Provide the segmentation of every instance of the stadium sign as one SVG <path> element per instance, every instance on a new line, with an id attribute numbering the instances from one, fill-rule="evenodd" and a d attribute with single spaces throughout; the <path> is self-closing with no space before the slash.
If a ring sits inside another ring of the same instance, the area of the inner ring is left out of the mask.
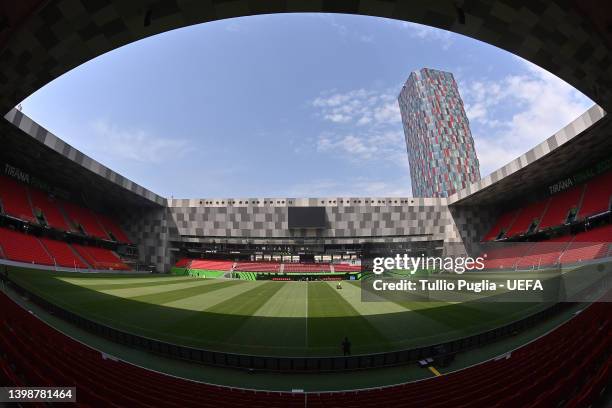
<path id="1" fill-rule="evenodd" d="M 601 162 L 594 166 L 584 169 L 577 173 L 555 183 L 549 186 L 548 187 L 548 193 L 551 195 L 559 193 L 568 189 L 576 185 L 582 184 L 588 180 L 611 169 L 612 169 L 612 157 Z"/>

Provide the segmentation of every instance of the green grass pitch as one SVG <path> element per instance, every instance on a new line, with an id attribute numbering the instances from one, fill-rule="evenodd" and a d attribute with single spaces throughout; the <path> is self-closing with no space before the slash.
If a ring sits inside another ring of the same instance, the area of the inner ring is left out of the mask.
<path id="1" fill-rule="evenodd" d="M 344 282 L 341 290 L 336 289 L 337 282 L 282 282 L 192 278 L 187 276 L 60 273 L 25 269 L 12 269 L 9 277 L 25 288 L 63 307 L 83 316 L 119 329 L 173 343 L 230 352 L 282 356 L 330 356 L 342 354 L 340 344 L 345 335 L 351 340 L 354 354 L 388 351 L 434 344 L 484 331 L 536 312 L 543 306 L 523 303 L 484 303 L 404 302 L 361 302 L 360 282 Z"/>

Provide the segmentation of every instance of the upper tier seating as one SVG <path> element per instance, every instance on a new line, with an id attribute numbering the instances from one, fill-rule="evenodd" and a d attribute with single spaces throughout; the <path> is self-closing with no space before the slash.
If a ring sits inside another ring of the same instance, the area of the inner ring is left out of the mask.
<path id="1" fill-rule="evenodd" d="M 73 247 L 81 257 L 95 269 L 124 270 L 130 270 L 131 268 L 121 261 L 119 257 L 111 251 L 103 248 L 79 245 L 80 244 L 72 244 Z"/>
<path id="2" fill-rule="evenodd" d="M 580 210 L 578 214 L 578 218 L 582 219 L 589 216 L 604 212 L 610 209 L 612 194 L 612 172 L 608 172 L 600 175 L 587 182 L 583 201 Z"/>
<path id="3" fill-rule="evenodd" d="M 483 241 L 491 241 L 496 239 L 503 230 L 506 238 L 526 233 L 534 220 L 540 222 L 534 232 L 562 225 L 566 222 L 571 209 L 576 209 L 575 220 L 583 220 L 587 217 L 603 213 L 611 209 L 612 201 L 612 171 L 595 177 L 585 184 L 576 186 L 570 189 L 546 199 L 530 204 L 526 207 L 504 213 L 497 220 L 495 224 L 483 238 Z"/>
<path id="4" fill-rule="evenodd" d="M 29 199 L 27 186 L 11 178 L 0 175 L 0 198 L 4 212 L 9 215 L 30 222 L 36 222 L 32 208 Z"/>
<path id="5" fill-rule="evenodd" d="M 285 273 L 331 273 L 330 265 L 326 263 L 318 264 L 313 263 L 299 264 L 294 264 L 288 263 L 284 265 L 283 269 Z"/>
<path id="6" fill-rule="evenodd" d="M 34 188 L 30 188 L 30 193 L 33 209 L 34 207 L 35 212 L 37 208 L 42 211 L 49 226 L 64 231 L 69 231 L 70 229 L 56 201 L 51 199 L 48 194 L 40 190 Z"/>
<path id="7" fill-rule="evenodd" d="M 562 225 L 566 222 L 569 213 L 571 209 L 575 209 L 577 211 L 584 187 L 585 186 L 578 186 L 552 196 L 549 206 L 545 214 L 540 223 L 539 228 L 541 230 L 552 227 Z"/>
<path id="8" fill-rule="evenodd" d="M 0 228 L 0 245 L 6 258 L 14 261 L 44 265 L 54 265 L 54 261 L 45 249 L 37 237 L 5 228 Z"/>
<path id="9" fill-rule="evenodd" d="M 69 267 L 74 267 L 84 269 L 89 267 L 82 260 L 73 250 L 68 243 L 60 241 L 48 239 L 49 238 L 40 238 L 40 240 L 55 261 L 58 266 Z"/>
<path id="10" fill-rule="evenodd" d="M 332 407 L 369 408 L 400 406 L 404 408 L 488 407 L 505 408 L 526 406 L 541 408 L 557 406 L 560 401 L 565 401 L 567 407 L 576 408 L 579 402 L 596 399 L 605 385 L 612 358 L 609 353 L 612 342 L 611 329 L 612 315 L 611 305 L 604 302 L 592 304 L 548 334 L 513 351 L 504 358 L 498 358 L 438 377 L 397 385 L 353 391 L 306 393 L 255 391 L 211 385 L 182 379 L 142 368 L 114 358 L 107 358 L 99 352 L 55 330 L 15 303 L 4 294 L 0 295 L 0 384 L 12 386 L 73 386 L 78 388 L 77 398 L 81 405 L 91 407 L 105 406 L 112 407 L 125 406 L 140 408 L 164 405 L 168 407 L 240 408 L 307 407 L 311 408 Z"/>
<path id="11" fill-rule="evenodd" d="M 280 272 L 280 263 L 270 262 L 241 262 L 236 265 L 235 269 L 236 271 L 253 272 L 265 272 L 276 273 Z"/>
<path id="12" fill-rule="evenodd" d="M 195 259 L 191 261 L 190 269 L 195 269 L 215 271 L 230 271 L 233 265 L 233 261 L 219 260 Z"/>
<path id="13" fill-rule="evenodd" d="M 543 201 L 535 202 L 522 209 L 506 234 L 509 237 L 527 233 L 533 223 L 539 224 L 539 223 L 543 216 L 549 200 L 545 200 Z M 536 228 L 533 232 L 537 231 L 537 226 Z"/>
<path id="14" fill-rule="evenodd" d="M 520 210 L 514 210 L 505 213 L 500 216 L 495 224 L 485 236 L 483 240 L 486 241 L 490 241 L 494 240 L 503 232 L 507 232 L 511 226 L 517 215 Z"/>
<path id="15" fill-rule="evenodd" d="M 101 214 L 96 214 L 99 221 L 103 228 L 114 236 L 118 242 L 125 243 L 130 243 L 130 241 L 126 234 L 115 220 L 108 216 Z"/>
<path id="16" fill-rule="evenodd" d="M 83 228 L 84 232 L 88 235 L 107 240 L 109 240 L 109 238 L 99 223 L 94 213 L 90 210 L 66 201 L 62 201 L 62 206 L 68 217 L 74 222 L 78 223 Z"/>

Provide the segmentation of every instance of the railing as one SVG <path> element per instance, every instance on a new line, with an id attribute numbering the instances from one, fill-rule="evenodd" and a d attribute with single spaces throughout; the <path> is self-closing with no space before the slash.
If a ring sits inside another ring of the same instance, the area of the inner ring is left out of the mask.
<path id="1" fill-rule="evenodd" d="M 94 321 L 62 308 L 29 291 L 8 279 L 13 288 L 52 314 L 85 330 L 118 343 L 134 348 L 143 350 L 167 357 L 214 366 L 240 369 L 276 372 L 336 372 L 405 365 L 427 358 L 444 358 L 482 346 L 516 334 L 531 327 L 569 307 L 572 303 L 556 303 L 543 310 L 507 325 L 466 337 L 443 343 L 410 349 L 362 355 L 327 357 L 287 357 L 265 356 L 220 352 L 173 344 L 118 330 Z"/>

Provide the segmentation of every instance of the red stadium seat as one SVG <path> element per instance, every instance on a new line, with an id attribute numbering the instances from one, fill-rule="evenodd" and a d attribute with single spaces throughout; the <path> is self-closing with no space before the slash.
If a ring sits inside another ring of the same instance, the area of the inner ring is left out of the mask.
<path id="1" fill-rule="evenodd" d="M 549 207 L 541 221 L 539 227 L 540 230 L 561 225 L 564 224 L 571 209 L 578 209 L 579 203 L 585 186 L 578 186 L 558 194 L 551 197 Z"/>
<path id="2" fill-rule="evenodd" d="M 534 222 L 536 225 L 534 232 L 538 230 L 537 225 L 542 219 L 546 210 L 549 201 L 549 200 L 540 201 L 532 203 L 522 209 L 510 228 L 506 233 L 506 236 L 510 237 L 527 233 Z"/>
<path id="3" fill-rule="evenodd" d="M 593 401 L 609 380 L 612 310 L 608 303 L 593 303 L 581 312 L 549 333 L 514 351 L 505 358 L 498 358 L 438 377 L 399 385 L 354 391 L 301 393 L 257 391 L 225 387 L 190 381 L 141 368 L 119 360 L 106 358 L 99 352 L 56 331 L 0 293 L 0 364 L 0 376 L 6 386 L 74 386 L 78 388 L 77 398 L 80 405 L 142 407 L 163 405 L 170 407 L 248 407 L 259 408 L 282 407 L 335 407 L 376 408 L 382 406 L 421 407 L 425 406 L 433 408 L 485 406 L 495 408 L 505 408 L 521 406 L 540 407 L 557 406 L 560 401 L 568 401 L 568 408 L 580 407 L 580 403 Z M 577 387 L 589 373 L 593 373 L 590 381 L 581 387 Z"/>
<path id="4" fill-rule="evenodd" d="M 127 235 L 119 225 L 114 219 L 106 215 L 100 214 L 96 214 L 96 215 L 102 226 L 106 231 L 111 233 L 115 237 L 118 242 L 125 243 L 131 243 Z"/>
<path id="5" fill-rule="evenodd" d="M 4 255 L 7 259 L 20 262 L 44 265 L 55 265 L 52 258 L 43 246 L 37 237 L 5 228 L 0 228 L 0 244 Z"/>
<path id="6" fill-rule="evenodd" d="M 85 234 L 94 237 L 100 238 L 105 240 L 109 240 L 109 237 L 101 226 L 93 212 L 88 209 L 66 201 L 62 201 L 61 203 L 64 210 L 70 219 L 75 225 L 75 226 L 80 225 L 84 231 Z"/>
<path id="7" fill-rule="evenodd" d="M 82 259 L 73 250 L 68 243 L 60 241 L 48 239 L 49 238 L 40 238 L 40 240 L 54 259 L 56 264 L 59 266 L 75 268 L 88 268 L 88 265 L 84 263 Z"/>
<path id="8" fill-rule="evenodd" d="M 612 196 L 612 172 L 608 172 L 600 175 L 587 182 L 582 205 L 578 214 L 578 218 L 582 219 L 599 213 L 602 213 L 610 209 L 610 207 Z"/>
<path id="9" fill-rule="evenodd" d="M 56 200 L 52 200 L 47 193 L 31 187 L 30 192 L 32 203 L 34 210 L 39 209 L 43 214 L 49 226 L 63 231 L 67 231 L 71 230 L 62 213 Z"/>
<path id="10" fill-rule="evenodd" d="M 29 222 L 35 223 L 36 221 L 29 199 L 27 186 L 11 178 L 0 175 L 0 198 L 4 212 L 9 215 Z"/>
<path id="11" fill-rule="evenodd" d="M 505 213 L 500 216 L 495 224 L 484 237 L 482 241 L 490 241 L 494 240 L 503 232 L 507 232 L 516 218 L 520 210 L 514 210 Z"/>
<path id="12" fill-rule="evenodd" d="M 220 260 L 212 260 L 198 259 L 196 260 L 192 260 L 190 266 L 191 269 L 197 269 L 215 271 L 228 271 L 232 269 L 233 263 L 232 261 Z"/>
<path id="13" fill-rule="evenodd" d="M 122 270 L 131 270 L 129 266 L 122 262 L 120 258 L 113 252 L 107 249 L 97 247 L 78 245 L 80 244 L 72 244 L 73 247 L 81 257 L 95 269 Z"/>

